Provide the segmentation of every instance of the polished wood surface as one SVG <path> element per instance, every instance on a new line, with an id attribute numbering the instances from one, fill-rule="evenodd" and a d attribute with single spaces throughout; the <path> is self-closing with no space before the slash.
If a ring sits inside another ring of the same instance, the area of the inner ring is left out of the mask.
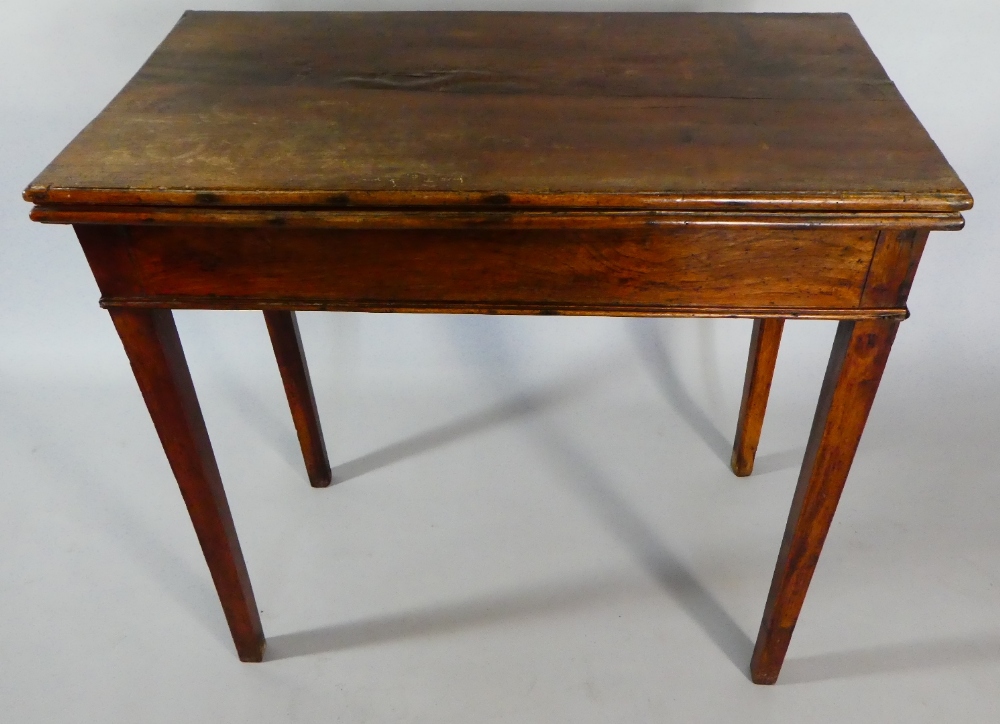
<path id="1" fill-rule="evenodd" d="M 784 323 L 784 318 L 755 319 L 751 339 L 749 357 L 730 467 L 737 476 L 743 477 L 751 475 L 760 437 Z"/>
<path id="2" fill-rule="evenodd" d="M 841 319 L 753 657 L 751 675 L 758 684 L 775 682 L 872 402 L 930 230 L 960 230 L 973 199 L 907 106 L 847 15 L 527 13 L 187 13 L 130 83 L 24 192 L 36 221 L 72 224 L 124 345 L 193 520 L 242 660 L 261 660 L 264 639 L 224 493 L 169 309 L 263 309 L 312 485 L 329 485 L 330 469 L 294 310 L 747 317 L 756 320 L 731 466 L 739 476 L 752 471 L 784 319 Z"/>
<path id="3" fill-rule="evenodd" d="M 896 90 L 849 16 L 842 14 L 556 13 L 254 13 L 188 12 L 129 84 L 26 190 L 26 198 L 40 204 L 114 204 L 151 207 L 286 206 L 327 208 L 441 206 L 704 209 L 957 211 L 969 207 L 972 198 Z"/>

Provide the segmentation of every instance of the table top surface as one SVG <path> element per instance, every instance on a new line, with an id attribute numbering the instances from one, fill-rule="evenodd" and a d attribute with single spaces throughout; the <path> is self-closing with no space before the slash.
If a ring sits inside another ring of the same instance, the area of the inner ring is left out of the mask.
<path id="1" fill-rule="evenodd" d="M 197 207 L 409 207 L 831 210 L 836 211 L 955 211 L 971 207 L 971 196 L 893 85 L 848 14 L 354 12 L 188 12 L 125 88 L 26 189 L 25 198 L 38 204 Z"/>

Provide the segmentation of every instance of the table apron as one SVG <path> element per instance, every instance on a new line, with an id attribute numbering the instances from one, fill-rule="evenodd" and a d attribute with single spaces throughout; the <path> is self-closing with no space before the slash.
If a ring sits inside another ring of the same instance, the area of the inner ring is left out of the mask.
<path id="1" fill-rule="evenodd" d="M 103 306 L 245 309 L 316 309 L 369 311 L 680 316 L 720 316 L 841 318 L 906 317 L 905 301 L 927 233 L 923 230 L 860 228 L 743 228 L 687 227 L 612 229 L 311 229 L 222 227 L 77 225 L 76 230 L 101 291 Z"/>

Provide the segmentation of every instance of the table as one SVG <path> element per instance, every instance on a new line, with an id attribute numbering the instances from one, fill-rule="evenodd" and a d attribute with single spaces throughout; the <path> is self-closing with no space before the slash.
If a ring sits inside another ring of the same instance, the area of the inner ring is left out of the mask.
<path id="1" fill-rule="evenodd" d="M 930 230 L 959 230 L 973 199 L 894 87 L 848 14 L 367 13 L 255 13 L 187 12 L 128 85 L 25 190 L 33 220 L 73 225 L 123 345 L 192 519 L 241 661 L 262 661 L 265 639 L 225 493 L 170 309 L 263 309 L 312 486 L 330 485 L 330 468 L 294 315 L 295 310 L 742 317 L 755 319 L 732 463 L 736 475 L 750 475 L 785 318 L 840 320 L 751 663 L 753 682 L 775 682 L 868 415 Z"/>

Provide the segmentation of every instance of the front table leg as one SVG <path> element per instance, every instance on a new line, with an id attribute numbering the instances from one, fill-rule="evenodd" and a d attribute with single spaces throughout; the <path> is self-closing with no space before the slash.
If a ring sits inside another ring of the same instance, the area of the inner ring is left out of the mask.
<path id="1" fill-rule="evenodd" d="M 265 641 L 254 597 L 217 465 L 171 312 L 165 309 L 132 309 L 112 308 L 110 313 L 121 339 L 165 452 L 178 483 L 214 581 L 240 660 L 259 663 L 263 657 Z"/>
<path id="2" fill-rule="evenodd" d="M 898 320 L 840 321 L 780 550 L 751 664 L 751 678 L 757 684 L 773 684 L 777 679 L 801 608 L 876 393 L 898 325 Z"/>

